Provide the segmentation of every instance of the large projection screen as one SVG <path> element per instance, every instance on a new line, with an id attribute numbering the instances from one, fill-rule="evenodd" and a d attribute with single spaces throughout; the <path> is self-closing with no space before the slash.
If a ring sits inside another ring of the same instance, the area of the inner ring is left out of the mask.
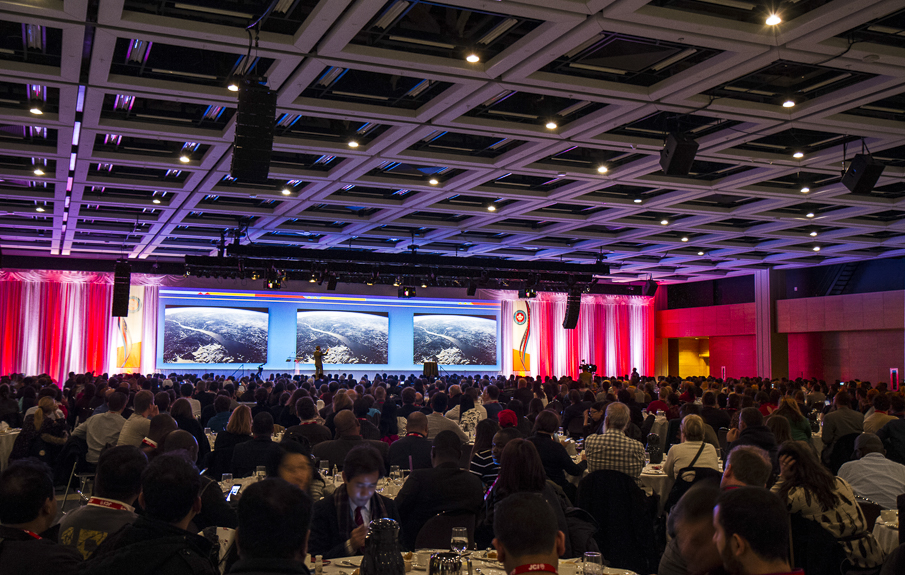
<path id="1" fill-rule="evenodd" d="M 161 288 L 158 321 L 157 365 L 163 371 L 234 372 L 237 368 L 256 369 L 260 364 L 269 371 L 312 373 L 314 347 L 320 345 L 325 354 L 323 359 L 325 372 L 376 371 L 418 373 L 423 369 L 422 362 L 435 360 L 460 372 L 498 372 L 500 368 L 500 303 L 496 301 L 421 298 L 401 299 L 396 297 L 237 290 L 212 291 L 183 288 Z"/>

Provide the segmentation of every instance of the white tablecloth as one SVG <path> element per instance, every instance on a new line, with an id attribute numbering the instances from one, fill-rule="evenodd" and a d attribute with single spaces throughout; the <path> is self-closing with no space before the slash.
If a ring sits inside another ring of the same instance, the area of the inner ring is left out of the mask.
<path id="1" fill-rule="evenodd" d="M 890 553 L 899 546 L 899 534 L 898 529 L 886 525 L 879 519 L 875 524 L 875 525 L 872 533 L 885 553 Z"/>
<path id="2" fill-rule="evenodd" d="M 19 429 L 6 433 L 0 434 L 0 473 L 7 467 L 9 457 L 13 448 L 14 443 L 19 434 Z"/>
<path id="3" fill-rule="evenodd" d="M 348 575 L 360 564 L 362 556 L 339 558 L 331 560 L 329 565 L 324 565 L 323 575 L 340 575 L 344 573 Z M 506 575 L 500 563 L 484 561 L 479 559 L 473 561 L 474 568 L 480 568 L 483 574 L 492 575 Z M 561 575 L 581 575 L 580 559 L 570 559 L 559 562 L 558 571 Z M 634 572 L 622 569 L 606 568 L 602 571 L 606 575 L 635 575 Z M 409 573 L 416 574 L 427 574 L 426 568 L 415 568 Z M 308 565 L 313 574 L 314 567 L 309 554 Z"/>
<path id="4" fill-rule="evenodd" d="M 674 482 L 665 472 L 662 472 L 662 465 L 646 465 L 639 479 L 644 487 L 652 493 L 656 493 L 659 497 L 659 510 L 662 511 L 665 501 L 669 494 Z M 659 473 L 654 467 L 661 468 Z"/>

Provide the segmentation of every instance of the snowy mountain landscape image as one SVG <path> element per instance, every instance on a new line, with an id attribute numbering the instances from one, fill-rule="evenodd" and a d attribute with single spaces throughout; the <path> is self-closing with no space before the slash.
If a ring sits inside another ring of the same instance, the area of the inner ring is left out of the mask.
<path id="1" fill-rule="evenodd" d="M 414 314 L 414 364 L 421 364 L 428 361 L 436 361 L 442 365 L 495 365 L 497 361 L 497 322 L 494 316 L 453 315 L 449 314 Z"/>
<path id="2" fill-rule="evenodd" d="M 313 363 L 315 346 L 319 345 L 324 353 L 323 364 L 359 364 L 384 365 L 388 363 L 389 322 L 387 313 L 373 312 L 328 311 L 297 310 L 296 354 L 302 363 Z"/>
<path id="3" fill-rule="evenodd" d="M 163 363 L 207 363 L 258 364 L 267 362 L 269 310 L 262 308 L 232 308 L 220 307 L 166 306 L 164 315 Z"/>

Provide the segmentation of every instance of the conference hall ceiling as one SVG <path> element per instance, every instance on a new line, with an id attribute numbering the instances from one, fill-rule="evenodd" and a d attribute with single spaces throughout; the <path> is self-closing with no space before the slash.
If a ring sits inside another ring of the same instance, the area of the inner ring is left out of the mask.
<path id="1" fill-rule="evenodd" d="M 789 0 L 777 4 L 755 0 L 550 0 L 425 2 L 412 0 L 278 0 L 250 46 L 246 27 L 266 12 L 271 0 L 38 0 L 0 3 L 0 244 L 5 254 L 167 261 L 215 253 L 223 231 L 249 225 L 245 243 L 406 253 L 414 242 L 419 253 L 611 264 L 610 281 L 683 281 L 747 274 L 754 270 L 831 264 L 905 255 L 905 3 L 900 0 Z M 247 72 L 264 75 L 279 98 L 269 181 L 252 185 L 229 177 L 238 97 L 226 85 Z M 701 145 L 688 176 L 665 176 L 658 161 L 669 132 L 687 133 Z M 873 193 L 854 195 L 840 181 L 849 160 L 864 151 L 886 164 Z M 777 26 L 764 23 L 772 12 L 783 20 Z"/>

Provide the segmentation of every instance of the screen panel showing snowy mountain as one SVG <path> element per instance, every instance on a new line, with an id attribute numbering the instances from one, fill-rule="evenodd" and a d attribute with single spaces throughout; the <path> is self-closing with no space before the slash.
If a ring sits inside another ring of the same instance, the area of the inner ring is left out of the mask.
<path id="1" fill-rule="evenodd" d="M 163 359 L 165 363 L 212 363 L 217 364 L 266 363 L 267 357 L 269 315 L 267 308 L 245 308 L 178 306 L 165 307 L 164 324 Z"/>
<path id="2" fill-rule="evenodd" d="M 386 312 L 319 311 L 298 309 L 297 314 L 296 355 L 302 363 L 314 363 L 313 355 L 315 346 L 319 345 L 324 353 L 323 364 L 355 364 L 384 365 L 388 364 L 389 319 Z"/>
<path id="3" fill-rule="evenodd" d="M 414 352 L 413 359 L 415 364 L 421 364 L 428 361 L 435 361 L 443 365 L 495 365 L 497 361 L 497 321 L 495 316 L 454 315 L 450 314 L 424 314 L 414 313 Z"/>

